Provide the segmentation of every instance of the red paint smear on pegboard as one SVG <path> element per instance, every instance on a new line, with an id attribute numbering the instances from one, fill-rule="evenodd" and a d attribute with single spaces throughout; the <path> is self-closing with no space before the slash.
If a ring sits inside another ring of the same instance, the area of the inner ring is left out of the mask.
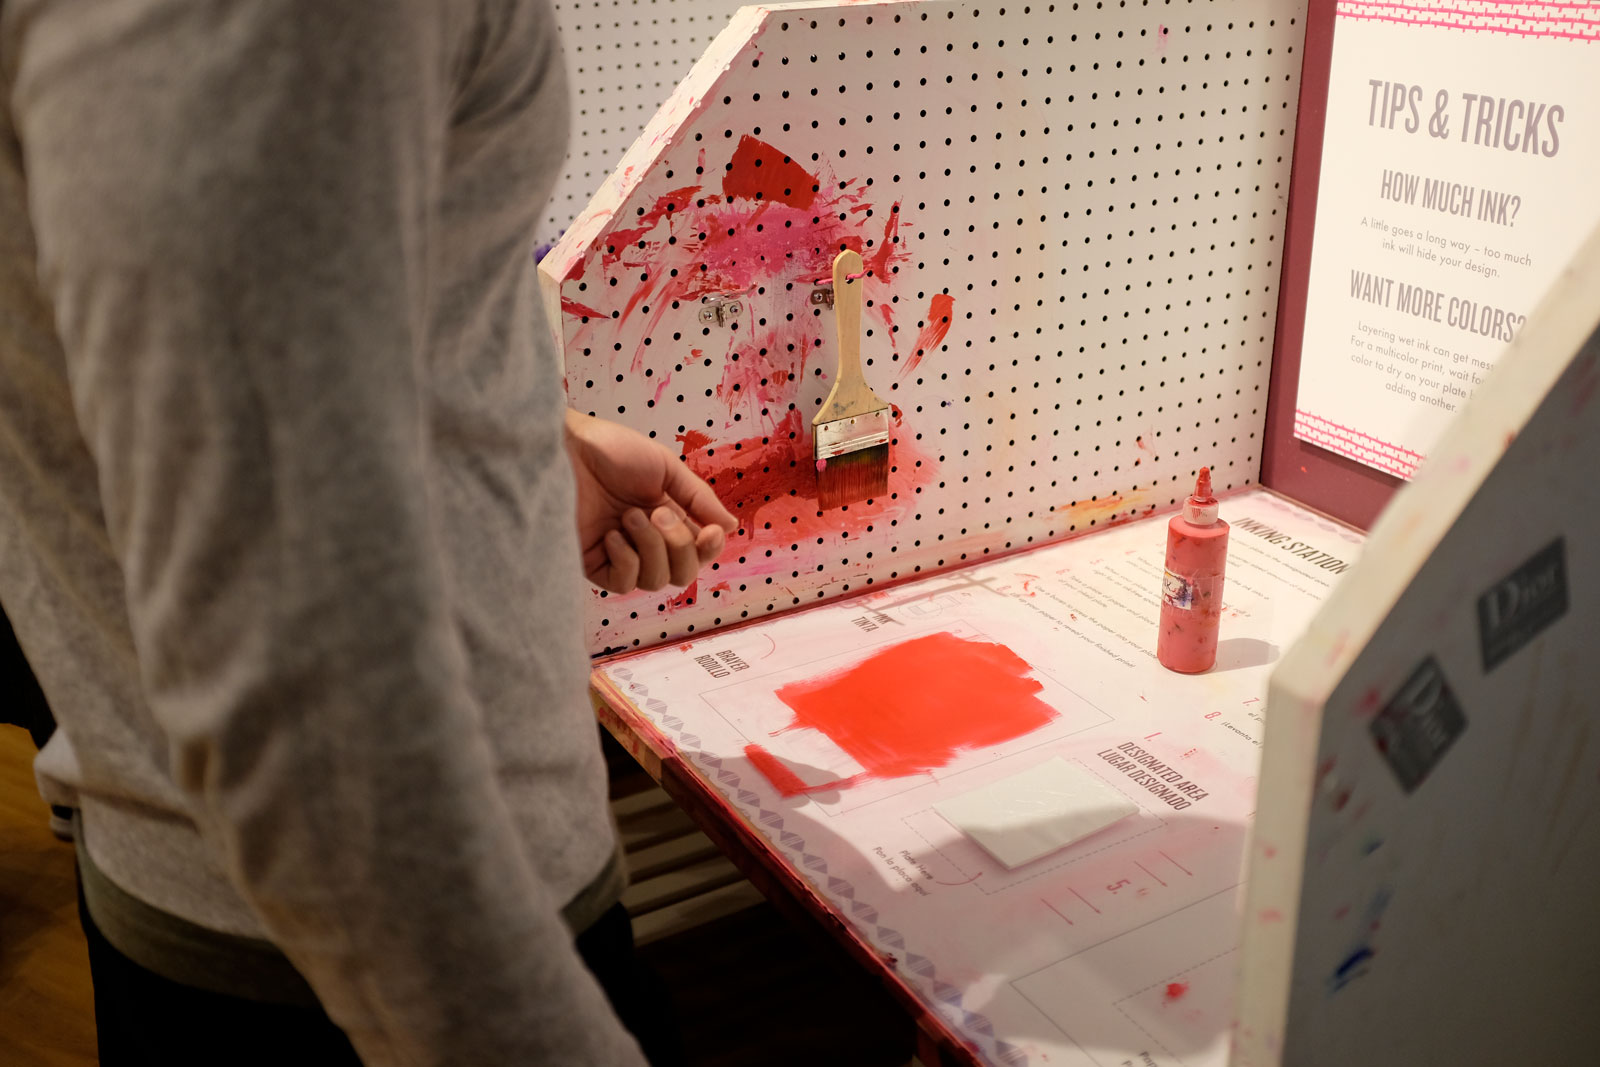
<path id="1" fill-rule="evenodd" d="M 689 430 L 684 433 L 676 435 L 675 439 L 682 444 L 682 455 L 688 456 L 695 451 L 709 447 L 712 442 L 708 436 L 698 431 Z"/>
<path id="2" fill-rule="evenodd" d="M 1183 998 L 1189 990 L 1189 984 L 1184 982 L 1173 982 L 1167 984 L 1163 998 L 1165 1003 L 1173 1003 Z"/>
<path id="3" fill-rule="evenodd" d="M 953 315 L 953 298 L 948 294 L 940 293 L 932 298 L 923 327 L 916 341 L 915 350 L 906 362 L 902 373 L 909 374 L 918 367 L 927 353 L 937 348 L 943 341 L 949 329 Z"/>
<path id="4" fill-rule="evenodd" d="M 880 650 L 858 664 L 818 679 L 785 685 L 776 694 L 795 714 L 789 729 L 811 728 L 825 734 L 864 769 L 854 778 L 818 786 L 800 785 L 803 792 L 839 787 L 863 778 L 888 779 L 924 773 L 947 765 L 960 752 L 1002 744 L 1040 728 L 1056 717 L 1056 711 L 1037 697 L 1043 684 L 1030 676 L 1031 666 L 1008 647 L 997 643 L 967 640 L 948 633 L 933 633 Z M 766 774 L 781 793 L 800 780 L 785 769 L 787 776 Z"/>
<path id="5" fill-rule="evenodd" d="M 690 470 L 708 482 L 720 500 L 737 518 L 742 532 L 753 538 L 763 511 L 770 506 L 816 512 L 816 475 L 811 455 L 811 446 L 800 412 L 790 410 L 770 434 L 729 442 L 717 442 L 713 448 L 707 436 L 691 430 L 677 438 L 683 442 L 684 456 Z"/>
<path id="6" fill-rule="evenodd" d="M 682 593 L 668 601 L 666 610 L 670 612 L 693 604 L 698 597 L 698 581 L 689 584 Z"/>
<path id="7" fill-rule="evenodd" d="M 815 200 L 817 179 L 778 149 L 746 133 L 740 139 L 722 183 L 723 191 L 726 197 L 781 202 L 801 210 L 809 209 Z"/>
<path id="8" fill-rule="evenodd" d="M 608 318 L 604 313 L 570 298 L 563 297 L 561 302 L 562 310 L 564 314 L 581 318 L 598 319 Z"/>

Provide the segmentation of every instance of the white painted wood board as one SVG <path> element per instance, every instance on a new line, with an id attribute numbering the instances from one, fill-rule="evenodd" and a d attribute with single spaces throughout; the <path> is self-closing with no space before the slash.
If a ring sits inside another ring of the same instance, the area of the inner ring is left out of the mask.
<path id="1" fill-rule="evenodd" d="M 1235 1065 L 1585 1064 L 1600 1061 L 1600 923 L 1595 916 L 1600 867 L 1600 499 L 1594 468 L 1600 456 L 1600 237 L 1597 232 L 1559 279 L 1497 369 L 1443 438 L 1433 457 L 1372 528 L 1365 554 L 1274 673 L 1251 863 Z"/>

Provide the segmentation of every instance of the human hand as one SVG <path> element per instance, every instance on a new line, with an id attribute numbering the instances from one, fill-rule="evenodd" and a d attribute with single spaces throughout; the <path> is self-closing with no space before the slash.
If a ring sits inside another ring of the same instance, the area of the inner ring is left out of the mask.
<path id="1" fill-rule="evenodd" d="M 596 586 L 617 594 L 640 588 L 653 592 L 669 584 L 681 588 L 694 581 L 699 569 L 719 556 L 738 524 L 705 482 L 691 472 L 669 449 L 622 425 L 569 410 L 566 416 L 566 444 L 577 482 L 577 518 L 584 573 Z"/>

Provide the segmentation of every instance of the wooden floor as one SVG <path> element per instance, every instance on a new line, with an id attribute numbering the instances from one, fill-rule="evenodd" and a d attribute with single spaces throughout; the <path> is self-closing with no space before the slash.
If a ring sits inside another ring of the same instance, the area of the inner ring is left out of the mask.
<path id="1" fill-rule="evenodd" d="M 92 1000 L 85 942 L 77 919 L 73 847 L 54 838 L 47 827 L 48 810 L 38 796 L 31 769 L 33 746 L 29 735 L 17 727 L 0 726 L 0 1064 L 19 1067 L 92 1067 L 96 1062 Z"/>
<path id="2" fill-rule="evenodd" d="M 643 954 L 672 992 L 694 1067 L 811 1067 L 903 1067 L 912 1060 L 913 1030 L 893 1001 L 830 941 L 811 930 L 793 927 L 768 906 L 675 806 L 616 750 L 612 752 L 614 806 L 635 880 L 625 897 Z M 86 1067 L 97 1063 L 86 952 L 76 913 L 72 849 L 48 833 L 46 809 L 34 790 L 31 740 L 22 730 L 0 725 L 0 1064 L 4 1067 Z"/>

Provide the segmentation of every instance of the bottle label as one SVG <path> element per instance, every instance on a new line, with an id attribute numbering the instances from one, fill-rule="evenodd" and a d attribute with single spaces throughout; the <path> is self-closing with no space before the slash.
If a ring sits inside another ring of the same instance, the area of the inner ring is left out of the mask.
<path id="1" fill-rule="evenodd" d="M 1162 597 L 1164 604 L 1178 609 L 1211 612 L 1220 611 L 1223 580 L 1222 575 L 1210 575 L 1184 576 L 1165 570 Z"/>
<path id="2" fill-rule="evenodd" d="M 1195 586 L 1187 579 L 1168 570 L 1164 572 L 1163 597 L 1164 604 L 1177 608 L 1188 610 L 1194 608 Z"/>

